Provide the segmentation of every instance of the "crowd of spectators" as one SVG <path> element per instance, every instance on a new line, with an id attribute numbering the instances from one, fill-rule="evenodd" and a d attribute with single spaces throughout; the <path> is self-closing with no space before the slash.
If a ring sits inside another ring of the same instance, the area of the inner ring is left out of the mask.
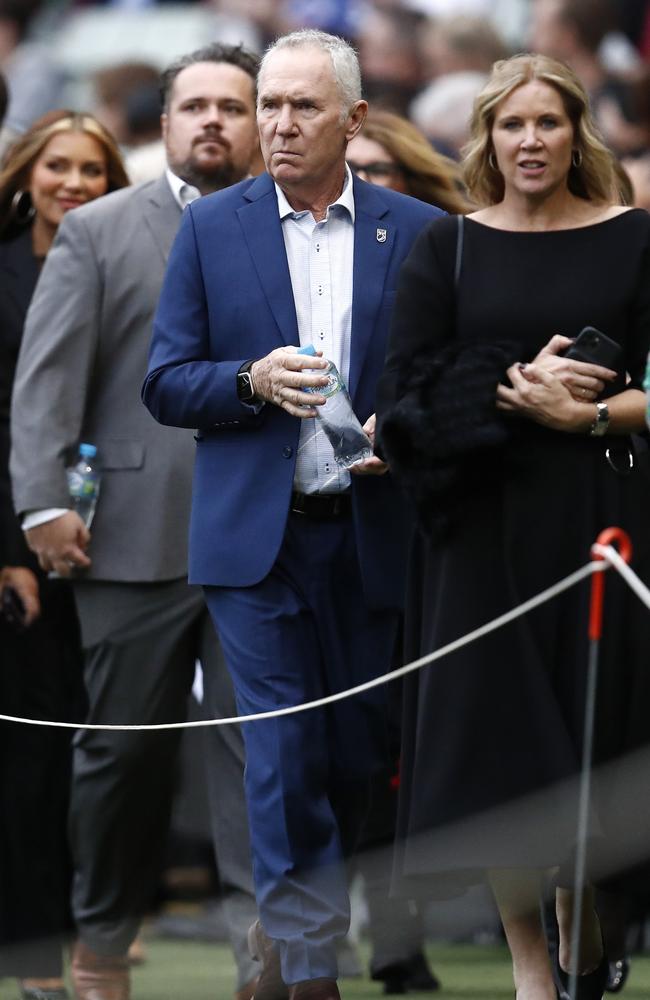
<path id="1" fill-rule="evenodd" d="M 355 43 L 360 55 L 366 95 L 373 105 L 408 116 L 442 153 L 457 157 L 467 137 L 467 123 L 472 101 L 495 60 L 516 51 L 532 50 L 562 59 L 575 69 L 588 88 L 604 138 L 628 166 L 640 204 L 647 198 L 650 131 L 650 4 L 644 0 L 454 0 L 276 0 L 41 0 L 0 0 L 0 67 L 9 80 L 10 104 L 4 132 L 10 137 L 25 130 L 34 118 L 58 106 L 81 103 L 104 121 L 127 152 L 158 140 L 157 73 L 174 49 L 169 18 L 201 18 L 196 28 L 228 42 L 240 41 L 260 51 L 275 36 L 300 26 L 315 26 L 341 35 Z M 65 58 L 65 38 L 85 19 L 85 38 L 94 38 L 92 16 L 101 13 L 98 34 L 111 18 L 124 47 L 87 53 L 86 65 L 94 63 L 92 70 L 82 73 Z M 158 21 L 162 42 L 159 61 L 140 48 L 133 16 L 144 17 L 154 27 Z M 148 158 L 135 158 L 133 170 L 136 181 L 148 173 Z M 154 152 L 153 172 L 160 166 Z"/>
<path id="2" fill-rule="evenodd" d="M 390 150 L 390 136 L 399 146 L 400 132 L 390 115 L 402 115 L 419 128 L 448 169 L 453 196 L 463 202 L 453 165 L 468 139 L 471 107 L 494 62 L 518 51 L 530 50 L 565 61 L 578 75 L 587 89 L 602 135 L 621 162 L 630 184 L 630 201 L 650 211 L 650 0 L 0 0 L 0 70 L 8 82 L 9 98 L 4 128 L 0 133 L 0 155 L 41 116 L 57 108 L 70 107 L 92 113 L 112 134 L 121 148 L 131 182 L 159 177 L 166 157 L 160 134 L 159 74 L 174 51 L 173 19 L 197 18 L 197 29 L 211 31 L 211 37 L 197 37 L 196 45 L 213 41 L 238 42 L 261 52 L 274 37 L 303 26 L 317 27 L 350 39 L 359 52 L 365 95 L 380 118 L 369 121 L 364 140 L 382 144 L 390 158 L 399 161 L 399 149 Z M 82 71 L 66 57 L 66 42 L 83 22 L 92 41 Z M 133 19 L 146 17 L 163 42 L 158 53 L 142 44 Z M 100 33 L 112 17 L 123 43 L 111 50 L 101 44 Z M 359 160 L 357 173 L 367 169 Z"/>

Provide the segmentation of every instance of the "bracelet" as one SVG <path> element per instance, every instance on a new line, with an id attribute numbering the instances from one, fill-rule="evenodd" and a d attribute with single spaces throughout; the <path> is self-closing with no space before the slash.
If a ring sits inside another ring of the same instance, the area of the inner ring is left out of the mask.
<path id="1" fill-rule="evenodd" d="M 604 436 L 608 431 L 610 420 L 609 410 L 607 404 L 603 402 L 596 402 L 597 414 L 589 429 L 590 436 L 599 437 Z"/>

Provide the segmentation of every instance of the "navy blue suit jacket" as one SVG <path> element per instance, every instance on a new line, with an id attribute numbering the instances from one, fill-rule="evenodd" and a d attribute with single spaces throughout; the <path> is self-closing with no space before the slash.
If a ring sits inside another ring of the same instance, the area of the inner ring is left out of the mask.
<path id="1" fill-rule="evenodd" d="M 253 586 L 267 575 L 278 555 L 288 515 L 301 421 L 269 403 L 255 416 L 240 403 L 236 390 L 236 374 L 243 361 L 260 358 L 279 346 L 300 345 L 293 295 L 273 180 L 266 174 L 198 200 L 186 211 L 170 257 L 156 318 L 143 399 L 155 418 L 164 424 L 197 428 L 197 450 L 190 535 L 190 582 L 231 587 Z M 375 389 L 382 370 L 398 271 L 416 236 L 439 210 L 408 197 L 354 179 L 355 217 L 352 331 L 349 388 L 355 410 L 362 423 L 375 411 Z M 355 529 L 366 600 L 373 607 L 399 607 L 403 597 L 406 519 L 397 490 L 389 477 L 351 477 Z"/>

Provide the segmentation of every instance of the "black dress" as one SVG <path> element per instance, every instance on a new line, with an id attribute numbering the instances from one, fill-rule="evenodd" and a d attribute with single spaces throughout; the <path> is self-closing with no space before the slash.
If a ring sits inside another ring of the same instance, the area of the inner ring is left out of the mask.
<path id="1" fill-rule="evenodd" d="M 0 729 L 0 976 L 47 978 L 62 975 L 62 943 L 72 923 L 69 912 L 70 868 L 66 828 L 71 765 L 71 731 L 1 722 Z M 68 721 L 81 717 L 84 709 L 80 636 L 72 592 L 66 580 L 47 580 L 26 545 L 12 504 L 9 470 L 11 393 L 26 312 L 39 274 L 39 262 L 33 257 L 31 231 L 27 228 L 0 242 L 0 565 L 28 566 L 39 577 L 41 616 L 26 632 L 18 633 L 0 617 L 0 712 L 13 716 Z"/>
<path id="2" fill-rule="evenodd" d="M 413 543 L 407 604 L 405 656 L 409 660 L 440 647 L 515 606 L 589 561 L 590 546 L 603 528 L 618 524 L 631 534 L 636 572 L 650 580 L 650 484 L 642 437 L 635 441 L 635 470 L 628 476 L 628 439 L 553 432 L 524 419 L 502 416 L 495 406 L 496 385 L 512 361 L 530 361 L 556 332 L 574 338 L 585 325 L 595 326 L 622 345 L 625 359 L 616 391 L 621 391 L 625 370 L 640 389 L 650 341 L 650 215 L 635 209 L 605 222 L 583 228 L 550 232 L 508 232 L 465 219 L 462 269 L 455 289 L 456 218 L 438 220 L 420 237 L 403 269 L 385 373 L 379 388 L 379 436 L 392 468 L 416 498 L 422 524 L 436 507 L 433 536 L 417 532 Z M 575 777 L 579 767 L 588 652 L 587 623 L 590 584 L 587 580 L 529 615 L 411 676 L 406 680 L 397 859 L 397 880 L 436 878 L 430 890 L 444 894 L 481 879 L 490 867 L 548 867 L 569 862 L 574 847 L 577 804 Z M 606 627 L 602 645 L 596 740 L 597 775 L 592 822 L 592 875 L 603 879 L 650 857 L 650 795 L 644 770 L 641 786 L 628 779 L 650 734 L 650 614 L 611 571 L 606 586 Z M 417 375 L 437 379 L 427 409 Z M 639 835 L 634 844 L 622 840 L 630 822 Z M 610 445 L 620 474 L 607 463 L 604 450 Z"/>

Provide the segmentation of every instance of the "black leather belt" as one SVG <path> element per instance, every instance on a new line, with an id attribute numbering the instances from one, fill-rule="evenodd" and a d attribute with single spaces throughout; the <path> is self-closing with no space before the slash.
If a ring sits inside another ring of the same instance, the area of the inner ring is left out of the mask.
<path id="1" fill-rule="evenodd" d="M 348 516 L 351 512 L 351 497 L 349 493 L 318 494 L 306 494 L 296 491 L 292 492 L 290 509 L 292 513 L 296 513 L 312 519 L 334 519 Z"/>

